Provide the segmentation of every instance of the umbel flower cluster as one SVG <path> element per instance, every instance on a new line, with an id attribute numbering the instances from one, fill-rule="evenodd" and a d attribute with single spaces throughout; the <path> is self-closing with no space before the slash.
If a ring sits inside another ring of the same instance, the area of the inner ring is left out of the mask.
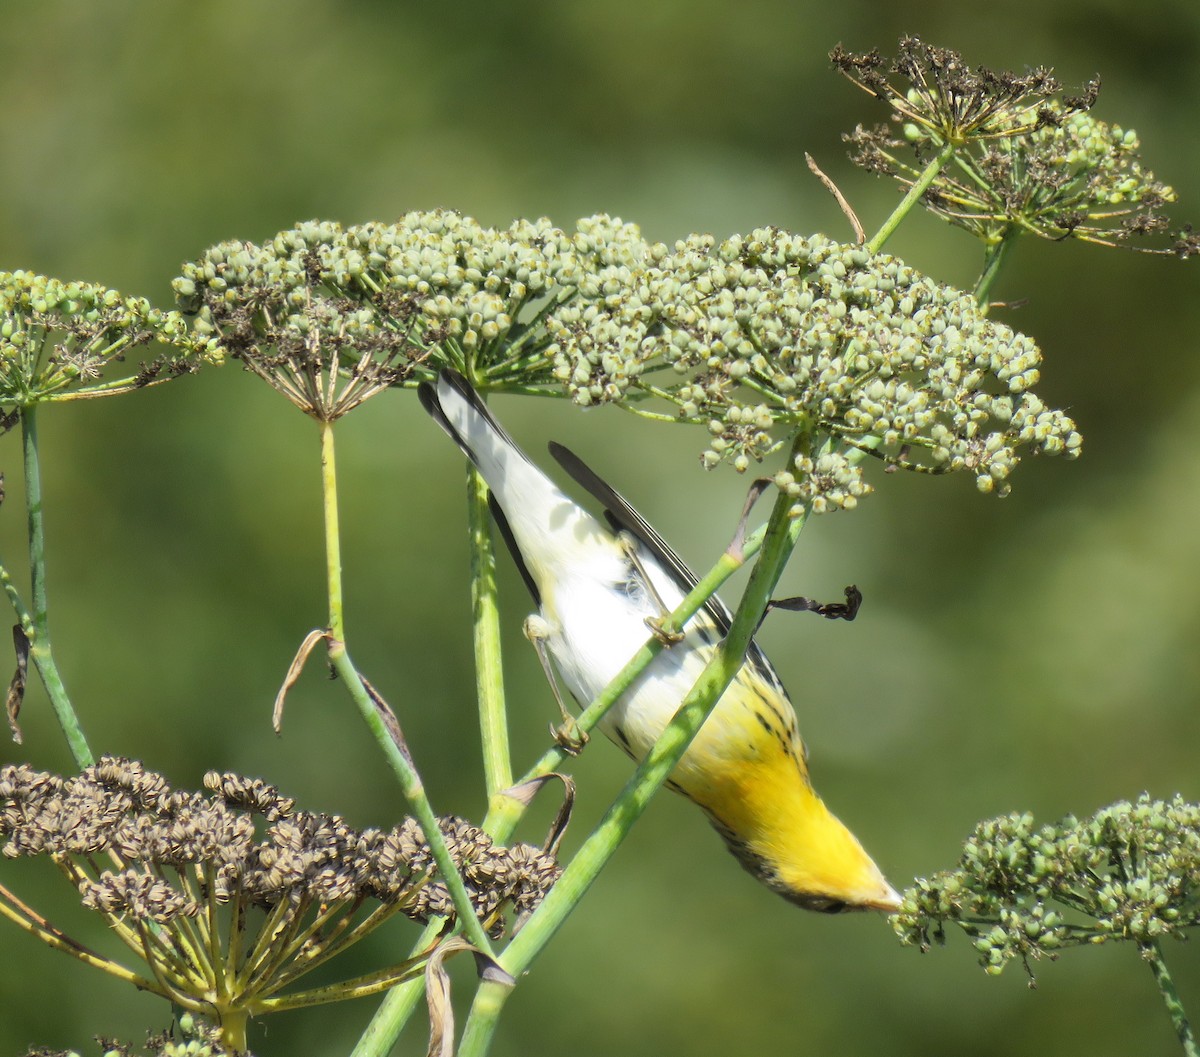
<path id="1" fill-rule="evenodd" d="M 0 272 L 0 409 L 6 426 L 12 424 L 16 410 L 43 401 L 93 397 L 129 391 L 197 369 L 202 363 L 219 359 L 217 343 L 190 333 L 180 313 L 159 311 L 142 298 L 125 297 L 105 287 L 79 282 L 65 282 L 24 271 Z M 131 352 L 155 342 L 165 347 L 159 355 L 143 362 L 128 376 L 101 380 L 109 366 L 123 361 Z"/>
<path id="2" fill-rule="evenodd" d="M 211 771 L 204 779 L 209 793 L 171 791 L 163 777 L 133 761 L 107 756 L 77 776 L 65 778 L 20 765 L 0 768 L 0 832 L 5 857 L 48 855 L 77 888 L 84 906 L 102 913 L 117 936 L 152 970 L 145 978 L 79 947 L 0 886 L 0 913 L 47 942 L 223 1025 L 257 1014 L 375 992 L 421 970 L 423 959 L 308 992 L 282 991 L 314 967 L 339 954 L 397 913 L 419 921 L 453 914 L 453 904 L 443 883 L 434 876 L 434 860 L 417 824 L 409 819 L 389 831 L 353 829 L 339 817 L 297 810 L 292 801 L 261 781 Z M 496 936 L 503 932 L 505 912 L 531 913 L 559 874 L 555 859 L 530 846 L 500 847 L 475 826 L 454 817 L 441 820 L 443 835 L 482 923 Z"/>
<path id="3" fill-rule="evenodd" d="M 645 242 L 636 227 L 607 216 L 586 218 L 569 234 L 544 219 L 492 230 L 454 212 L 410 213 L 392 225 L 303 224 L 262 245 L 230 242 L 213 248 L 174 282 L 180 308 L 199 315 L 198 326 L 315 418 L 331 420 L 387 385 L 410 385 L 452 365 L 483 389 L 568 395 L 579 404 L 615 403 L 640 415 L 701 425 L 708 435 L 705 466 L 728 463 L 740 472 L 777 453 L 784 462 L 775 479 L 780 487 L 817 510 L 853 505 L 868 489 L 858 463 L 866 452 L 895 466 L 932 472 L 969 471 L 984 491 L 1004 492 L 1022 451 L 1076 455 L 1081 441 L 1070 419 L 1034 395 L 1042 355 L 1033 341 L 986 317 L 970 296 L 926 277 L 893 257 L 818 236 L 807 238 L 769 227 L 723 241 L 698 235 L 669 246 Z"/>
<path id="4" fill-rule="evenodd" d="M 900 40 L 897 58 L 888 61 L 876 51 L 855 55 L 838 47 L 830 57 L 846 76 L 891 107 L 900 135 L 891 126 L 859 127 L 846 137 L 854 162 L 868 171 L 893 177 L 907 187 L 918 182 L 923 167 L 946 147 L 954 148 L 951 159 L 922 197 L 925 208 L 992 245 L 1019 231 L 1054 240 L 1070 237 L 1104 245 L 1130 245 L 1133 237 L 1171 235 L 1167 245 L 1137 244 L 1133 249 L 1190 256 L 1200 251 L 1196 237 L 1186 230 L 1172 233 L 1161 207 L 1176 200 L 1175 192 L 1142 166 L 1136 132 L 1097 120 L 1088 113 L 1098 97 L 1099 80 L 1092 80 L 1079 95 L 1067 95 L 1048 69 L 1039 68 L 1022 75 L 968 66 L 957 52 L 907 37 Z"/>
<path id="5" fill-rule="evenodd" d="M 1020 959 L 1028 971 L 1030 961 L 1071 946 L 1127 939 L 1143 947 L 1169 935 L 1180 937 L 1200 922 L 1200 806 L 1178 798 L 1162 802 L 1143 795 L 1135 802 L 1118 802 L 1081 821 L 1069 816 L 1056 824 L 1038 826 L 1029 814 L 1014 814 L 982 822 L 965 844 L 958 868 L 920 881 L 904 894 L 904 903 L 893 924 L 902 941 L 927 950 L 932 941 L 943 942 L 946 924 L 958 925 L 971 939 L 987 972 L 997 974 L 1013 959 Z"/>

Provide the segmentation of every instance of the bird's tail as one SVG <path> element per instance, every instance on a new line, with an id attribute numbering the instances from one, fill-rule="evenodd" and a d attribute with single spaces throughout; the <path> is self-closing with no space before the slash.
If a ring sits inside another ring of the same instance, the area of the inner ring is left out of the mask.
<path id="1" fill-rule="evenodd" d="M 526 455 L 504 430 L 467 380 L 456 371 L 442 370 L 435 385 L 425 383 L 417 389 L 422 405 L 478 469 L 490 489 L 492 509 L 499 527 L 535 600 L 540 604 L 540 585 L 556 572 L 556 564 L 567 568 L 580 557 L 579 547 L 591 537 L 604 534 L 598 522 L 567 497 Z"/>

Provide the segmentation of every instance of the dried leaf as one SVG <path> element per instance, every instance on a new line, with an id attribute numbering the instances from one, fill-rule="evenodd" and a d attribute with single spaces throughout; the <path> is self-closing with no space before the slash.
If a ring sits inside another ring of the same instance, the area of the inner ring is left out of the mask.
<path id="1" fill-rule="evenodd" d="M 283 684 L 277 694 L 274 704 L 272 720 L 273 729 L 277 734 L 281 732 L 282 718 L 286 695 L 298 680 L 308 658 L 316 644 L 327 637 L 328 633 L 322 629 L 315 629 L 308 634 L 303 641 L 289 668 Z"/>
<path id="2" fill-rule="evenodd" d="M 493 959 L 460 936 L 453 935 L 441 942 L 430 956 L 426 966 L 426 989 L 430 1023 L 430 1039 L 427 1057 L 454 1057 L 454 1017 L 451 999 L 449 977 L 443 965 L 446 958 L 461 951 L 469 951 L 474 955 L 478 974 L 481 980 L 515 987 L 515 979 Z"/>
<path id="3" fill-rule="evenodd" d="M 576 788 L 574 780 L 569 776 L 556 772 L 550 772 L 519 783 L 503 791 L 503 795 L 515 800 L 524 806 L 528 806 L 536 795 L 547 782 L 557 779 L 563 783 L 564 789 L 563 801 L 550 828 L 543 850 L 547 855 L 556 855 L 559 845 L 569 823 L 573 810 Z"/>
<path id="4" fill-rule="evenodd" d="M 363 686 L 371 700 L 391 739 L 409 764 L 415 770 L 415 762 L 410 752 L 398 718 L 382 696 L 360 672 L 359 677 Z"/>
<path id="5" fill-rule="evenodd" d="M 18 718 L 22 705 L 27 679 L 28 660 L 31 646 L 30 641 L 21 625 L 17 624 L 13 628 L 13 636 L 17 665 L 6 694 L 5 710 L 13 741 L 17 744 L 23 743 L 23 736 L 18 723 Z"/>

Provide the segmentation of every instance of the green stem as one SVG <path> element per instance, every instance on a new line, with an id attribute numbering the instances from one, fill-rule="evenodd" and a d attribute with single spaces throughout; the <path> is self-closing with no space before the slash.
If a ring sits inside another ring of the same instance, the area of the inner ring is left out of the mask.
<path id="1" fill-rule="evenodd" d="M 504 688 L 494 540 L 488 506 L 488 492 L 486 484 L 474 466 L 469 464 L 467 478 L 468 520 L 471 551 L 471 593 L 474 647 L 481 739 L 488 803 L 513 783 Z"/>
<path id="2" fill-rule="evenodd" d="M 323 490 L 325 514 L 327 575 L 330 618 L 328 653 L 330 663 L 345 685 L 398 781 L 409 806 L 416 817 L 453 902 L 465 935 L 478 949 L 491 954 L 490 943 L 475 913 L 461 876 L 453 861 L 419 775 L 405 748 L 396 742 L 347 651 L 344 639 L 342 586 L 335 455 L 332 422 L 323 421 L 321 425 Z"/>
<path id="3" fill-rule="evenodd" d="M 416 978 L 389 991 L 355 1048 L 351 1057 L 380 1057 L 388 1052 L 419 1003 L 424 986 L 424 978 Z M 766 532 L 766 527 L 761 527 L 746 538 L 739 555 L 725 553 L 662 625 L 663 632 L 679 631 L 715 592 L 761 548 Z M 590 732 L 609 709 L 664 647 L 658 637 L 651 637 L 604 690 L 576 719 L 575 728 L 584 733 Z M 523 802 L 502 795 L 494 798 L 481 827 L 501 845 L 509 840 L 526 809 Z M 553 746 L 518 781 L 524 781 L 555 771 L 566 759 L 567 753 L 562 747 Z M 440 931 L 441 921 L 437 919 L 428 925 L 412 949 L 414 953 L 428 948 Z"/>
<path id="4" fill-rule="evenodd" d="M 500 957 L 500 963 L 511 976 L 518 979 L 566 920 L 667 778 L 743 664 L 744 657 L 804 519 L 791 517 L 792 499 L 781 492 L 774 507 L 760 554 L 727 636 L 667 726 L 592 834 L 588 837 L 553 888 Z M 463 1034 L 459 1057 L 482 1057 L 487 1051 L 510 987 L 484 982 L 479 989 Z"/>
<path id="5" fill-rule="evenodd" d="M 900 203 L 865 247 L 871 253 L 877 253 L 892 235 L 906 216 L 917 204 L 925 192 L 933 183 L 954 154 L 956 149 L 954 144 L 947 142 L 927 165 L 910 188 Z"/>
<path id="6" fill-rule="evenodd" d="M 332 422 L 321 421 L 321 463 L 324 509 L 327 591 L 329 607 L 329 630 L 332 637 L 340 642 L 345 640 L 342 575 L 334 435 Z"/>
<path id="7" fill-rule="evenodd" d="M 1006 231 L 1003 237 L 998 241 L 987 245 L 985 252 L 985 263 L 984 268 L 975 287 L 974 294 L 978 305 L 986 310 L 990 302 L 990 294 L 1011 246 L 1015 241 L 1021 229 L 1013 224 Z"/>
<path id="8" fill-rule="evenodd" d="M 1165 1006 L 1171 1019 L 1182 1048 L 1187 1057 L 1200 1057 L 1200 1053 L 1187 1016 L 1177 990 L 1163 958 L 1161 948 L 1157 940 L 1139 944 L 1142 955 L 1149 964 L 1154 975 Z"/>
<path id="9" fill-rule="evenodd" d="M 31 405 L 21 410 L 32 604 L 30 618 L 33 630 L 31 638 L 30 655 L 46 689 L 56 716 L 77 766 L 81 769 L 91 766 L 95 760 L 68 696 L 52 652 L 48 623 L 43 512 L 35 406 Z"/>
<path id="10" fill-rule="evenodd" d="M 248 1015 L 246 1010 L 242 1008 L 228 1008 L 220 1011 L 220 1039 L 223 1047 L 231 1054 L 243 1054 L 247 1052 L 247 1031 Z"/>

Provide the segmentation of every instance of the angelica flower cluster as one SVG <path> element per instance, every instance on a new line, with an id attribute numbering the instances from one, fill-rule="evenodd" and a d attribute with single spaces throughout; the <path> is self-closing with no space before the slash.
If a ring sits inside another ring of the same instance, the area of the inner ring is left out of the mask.
<path id="1" fill-rule="evenodd" d="M 1003 492 L 1023 450 L 1076 455 L 1081 441 L 1067 415 L 1047 407 L 1031 392 L 1042 356 L 1033 341 L 985 317 L 969 296 L 921 275 L 898 259 L 818 236 L 807 238 L 771 228 L 717 242 L 712 236 L 693 236 L 672 246 L 646 243 L 635 226 L 604 215 L 584 218 L 570 234 L 542 219 L 497 230 L 449 211 L 409 214 L 393 224 L 304 223 L 263 245 L 223 243 L 189 266 L 174 285 L 180 307 L 199 316 L 197 325 L 312 416 L 330 421 L 387 386 L 414 384 L 451 365 L 482 389 L 566 394 L 579 404 L 618 403 L 641 414 L 699 425 L 709 434 L 703 464 L 729 463 L 740 472 L 782 450 L 788 454 L 775 479 L 798 502 L 819 510 L 851 506 L 869 490 L 859 465 L 864 451 L 908 470 L 972 472 L 982 490 Z"/>
<path id="2" fill-rule="evenodd" d="M 506 229 L 491 229 L 451 210 L 408 213 L 392 224 L 370 223 L 345 228 L 333 222 L 305 222 L 265 243 L 227 242 L 211 248 L 173 283 L 179 308 L 198 317 L 198 329 L 215 335 L 225 349 L 316 419 L 334 420 L 388 386 L 428 379 L 444 366 L 454 366 L 485 386 L 531 391 L 549 383 L 543 314 L 561 299 L 575 297 L 582 282 L 620 259 L 639 257 L 645 246 L 634 227 L 602 217 L 581 221 L 574 236 L 552 226 L 548 220 L 516 221 Z"/>
<path id="3" fill-rule="evenodd" d="M 971 297 L 926 277 L 894 257 L 817 236 L 807 238 L 768 227 L 718 243 L 707 236 L 651 248 L 640 268 L 622 270 L 601 298 L 573 301 L 553 311 L 546 322 L 555 334 L 555 370 L 576 402 L 664 400 L 680 419 L 705 424 L 710 436 L 705 465 L 729 462 L 740 472 L 789 444 L 798 432 L 814 440 L 776 475 L 776 484 L 816 510 L 851 506 L 869 490 L 856 455 L 866 451 L 902 468 L 939 472 L 966 470 L 975 474 L 980 490 L 1004 492 L 1023 449 L 1049 454 L 1077 455 L 1082 441 L 1068 415 L 1047 407 L 1031 390 L 1038 380 L 1041 353 L 1033 341 L 984 315 Z"/>
<path id="4" fill-rule="evenodd" d="M 1142 946 L 1167 936 L 1181 937 L 1200 922 L 1200 806 L 1177 797 L 1163 802 L 1142 794 L 1135 802 L 1118 802 L 1081 821 L 1070 816 L 1053 825 L 1038 826 L 1029 814 L 1013 814 L 981 823 L 965 844 L 958 868 L 920 880 L 904 894 L 903 906 L 892 922 L 902 942 L 927 950 L 932 941 L 943 942 L 946 925 L 955 925 L 970 937 L 986 971 L 995 974 L 1016 958 L 1029 970 L 1029 962 L 1071 946 L 1128 939 Z"/>
<path id="5" fill-rule="evenodd" d="M 202 363 L 220 360 L 218 344 L 191 334 L 179 312 L 158 310 L 143 298 L 126 297 L 103 286 L 80 282 L 65 282 L 26 271 L 0 272 L 0 409 L 5 427 L 12 425 L 16 410 L 44 401 L 104 395 L 145 387 L 170 377 L 196 370 Z M 162 353 L 140 364 L 134 373 L 123 378 L 101 380 L 109 366 L 124 360 L 135 350 L 153 343 L 164 346 Z"/>
<path id="6" fill-rule="evenodd" d="M 954 150 L 922 198 L 922 204 L 937 216 L 968 231 L 988 245 L 996 245 L 1012 233 L 1024 231 L 1053 241 L 1070 237 L 1105 246 L 1121 244 L 1145 251 L 1190 256 L 1200 251 L 1195 236 L 1186 229 L 1174 233 L 1161 207 L 1176 200 L 1174 189 L 1162 183 L 1142 164 L 1136 132 L 1100 121 L 1088 112 L 1098 98 L 1099 80 L 1092 80 L 1078 96 L 1067 95 L 1048 70 L 1038 69 L 1024 75 L 969 67 L 957 52 L 936 48 L 911 37 L 900 40 L 898 57 L 888 62 L 875 51 L 859 56 L 838 48 L 830 59 L 846 76 L 891 107 L 900 135 L 887 126 L 859 127 L 844 137 L 851 146 L 851 160 L 868 171 L 892 177 L 907 187 L 917 183 L 926 164 L 946 146 Z M 1136 237 L 1169 235 L 1165 244 L 1132 243 Z"/>

